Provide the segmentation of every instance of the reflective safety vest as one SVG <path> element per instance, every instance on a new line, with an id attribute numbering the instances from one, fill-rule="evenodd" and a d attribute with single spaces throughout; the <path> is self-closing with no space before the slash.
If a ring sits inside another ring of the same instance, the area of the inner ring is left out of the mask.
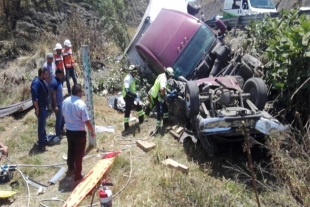
<path id="1" fill-rule="evenodd" d="M 72 51 L 71 49 L 67 50 L 63 49 L 62 53 L 64 62 L 64 65 L 66 69 L 73 68 L 74 64 L 74 61 Z"/>
<path id="2" fill-rule="evenodd" d="M 122 93 L 124 98 L 126 97 L 126 93 L 127 94 L 125 89 L 128 88 L 129 88 L 130 92 L 132 92 L 134 95 L 136 92 L 135 81 L 131 74 L 129 73 L 125 78 L 124 80 Z"/>
<path id="3" fill-rule="evenodd" d="M 64 70 L 64 64 L 62 55 L 54 54 L 54 58 L 56 67 L 56 69 L 59 68 L 63 70 Z"/>
<path id="4" fill-rule="evenodd" d="M 149 96 L 150 95 L 154 98 L 156 98 L 160 92 L 160 90 L 162 87 L 166 88 L 167 82 L 167 78 L 165 74 L 166 73 L 161 73 L 163 74 L 158 75 L 158 77 L 157 77 L 153 86 L 149 92 Z"/>

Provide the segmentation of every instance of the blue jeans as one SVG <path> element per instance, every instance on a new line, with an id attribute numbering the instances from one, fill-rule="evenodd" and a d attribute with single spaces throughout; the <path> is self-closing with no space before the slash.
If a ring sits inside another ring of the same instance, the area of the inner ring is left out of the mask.
<path id="1" fill-rule="evenodd" d="M 63 131 L 64 125 L 64 121 L 62 113 L 62 105 L 57 105 L 58 109 L 58 113 L 55 113 L 56 119 L 55 128 L 56 136 L 60 136 L 61 134 L 62 129 Z"/>
<path id="2" fill-rule="evenodd" d="M 45 147 L 45 139 L 46 133 L 45 129 L 47 116 L 47 112 L 46 107 L 40 107 L 39 111 L 38 122 L 38 142 L 39 148 L 41 148 Z"/>
<path id="3" fill-rule="evenodd" d="M 66 83 L 69 95 L 70 94 L 71 94 L 70 79 L 71 76 L 75 85 L 76 84 L 77 84 L 76 74 L 75 73 L 75 69 L 73 68 L 68 68 L 70 69 L 66 69 Z"/>

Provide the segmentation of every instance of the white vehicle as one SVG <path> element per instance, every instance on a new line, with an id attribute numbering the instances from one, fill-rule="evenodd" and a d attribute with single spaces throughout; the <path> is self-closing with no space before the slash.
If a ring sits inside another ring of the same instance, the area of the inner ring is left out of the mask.
<path id="1" fill-rule="evenodd" d="M 273 1 L 274 0 L 225 0 L 224 5 L 223 14 L 223 18 L 227 18 L 239 16 L 250 15 L 264 13 L 275 13 L 278 11 L 277 10 Z"/>

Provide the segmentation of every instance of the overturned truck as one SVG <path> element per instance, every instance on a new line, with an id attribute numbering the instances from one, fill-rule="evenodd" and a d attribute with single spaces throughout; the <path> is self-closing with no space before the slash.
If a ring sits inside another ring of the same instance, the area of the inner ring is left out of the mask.
<path id="1" fill-rule="evenodd" d="M 168 81 L 169 90 L 173 92 L 175 99 L 166 101 L 170 104 L 169 110 L 174 114 L 182 114 L 187 120 L 185 134 L 199 140 L 211 156 L 217 152 L 217 143 L 224 142 L 235 142 L 244 140 L 240 127 L 243 123 L 246 127 L 250 136 L 255 139 L 259 139 L 276 131 L 282 131 L 287 129 L 279 121 L 263 110 L 267 100 L 267 86 L 261 77 L 263 68 L 262 64 L 259 60 L 248 54 L 232 53 L 229 47 L 223 40 L 226 28 L 220 20 L 216 22 L 220 31 L 217 35 L 205 24 L 193 16 L 179 11 L 162 9 L 154 21 L 142 36 L 140 40 L 136 45 L 136 49 L 142 59 L 149 69 L 157 75 L 163 72 L 165 67 L 172 67 L 175 72 L 175 78 Z"/>

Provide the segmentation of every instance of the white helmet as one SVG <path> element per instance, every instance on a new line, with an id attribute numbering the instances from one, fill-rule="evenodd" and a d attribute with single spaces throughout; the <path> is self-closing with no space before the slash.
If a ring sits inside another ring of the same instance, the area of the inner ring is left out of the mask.
<path id="1" fill-rule="evenodd" d="M 174 72 L 173 68 L 169 67 L 166 69 L 166 73 L 170 76 L 173 77 L 174 76 Z"/>
<path id="2" fill-rule="evenodd" d="M 55 46 L 54 50 L 58 50 L 58 49 L 62 50 L 63 49 L 61 44 L 59 43 L 58 42 Z"/>
<path id="3" fill-rule="evenodd" d="M 64 45 L 70 47 L 72 47 L 70 40 L 67 39 L 64 41 Z"/>
<path id="4" fill-rule="evenodd" d="M 136 73 L 138 72 L 136 66 L 134 65 L 130 65 L 128 69 L 130 73 L 131 72 Z"/>

